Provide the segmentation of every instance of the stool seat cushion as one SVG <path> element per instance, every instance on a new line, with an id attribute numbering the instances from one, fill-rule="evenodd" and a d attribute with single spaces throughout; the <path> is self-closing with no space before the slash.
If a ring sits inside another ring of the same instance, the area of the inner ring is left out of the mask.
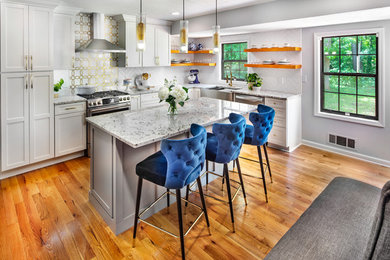
<path id="1" fill-rule="evenodd" d="M 218 140 L 216 136 L 212 133 L 207 133 L 207 138 L 206 155 L 206 160 L 212 161 L 214 162 L 216 158 L 218 145 Z"/>
<path id="2" fill-rule="evenodd" d="M 148 157 L 144 160 L 136 165 L 136 174 L 144 179 L 161 186 L 164 186 L 166 181 L 167 167 L 167 161 L 165 157 L 161 151 L 158 152 Z"/>

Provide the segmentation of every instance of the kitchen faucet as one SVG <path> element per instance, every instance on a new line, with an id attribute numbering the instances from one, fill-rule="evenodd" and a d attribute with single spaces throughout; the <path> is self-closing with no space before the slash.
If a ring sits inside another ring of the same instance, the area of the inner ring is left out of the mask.
<path id="1" fill-rule="evenodd" d="M 233 79 L 236 80 L 236 79 L 237 78 L 232 76 L 232 71 L 231 66 L 227 66 L 224 68 L 228 68 L 230 71 L 230 79 L 229 77 L 228 75 L 225 76 L 226 80 L 226 84 L 227 82 L 230 87 L 234 86 L 233 85 Z M 230 84 L 229 81 L 229 79 L 230 80 Z"/>

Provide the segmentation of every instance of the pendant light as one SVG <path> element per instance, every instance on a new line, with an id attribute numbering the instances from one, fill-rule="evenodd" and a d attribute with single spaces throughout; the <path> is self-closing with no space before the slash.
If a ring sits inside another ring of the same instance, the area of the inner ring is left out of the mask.
<path id="1" fill-rule="evenodd" d="M 136 50 L 142 52 L 145 50 L 145 40 L 146 22 L 146 18 L 145 14 L 142 13 L 142 0 L 140 0 L 140 12 L 138 16 L 137 14 L 136 21 L 136 36 L 137 34 Z"/>
<path id="2" fill-rule="evenodd" d="M 183 0 L 183 18 L 180 22 L 180 52 L 183 53 L 188 53 L 188 24 L 189 24 L 188 20 L 185 20 L 185 0 Z"/>
<path id="3" fill-rule="evenodd" d="M 219 52 L 220 34 L 220 26 L 218 24 L 217 6 L 217 0 L 215 2 L 216 6 L 215 11 L 215 16 L 216 22 L 214 26 L 212 26 L 213 38 L 213 51 L 214 53 L 218 53 Z"/>

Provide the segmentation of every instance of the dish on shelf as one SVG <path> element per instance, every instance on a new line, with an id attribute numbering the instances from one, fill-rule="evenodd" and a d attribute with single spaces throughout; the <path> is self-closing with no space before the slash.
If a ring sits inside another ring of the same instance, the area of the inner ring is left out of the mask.
<path id="1" fill-rule="evenodd" d="M 282 59 L 284 60 L 280 60 L 276 63 L 281 64 L 290 64 L 292 63 L 288 60 L 286 59 Z"/>
<path id="2" fill-rule="evenodd" d="M 263 64 L 275 64 L 275 61 L 271 60 L 263 60 Z"/>

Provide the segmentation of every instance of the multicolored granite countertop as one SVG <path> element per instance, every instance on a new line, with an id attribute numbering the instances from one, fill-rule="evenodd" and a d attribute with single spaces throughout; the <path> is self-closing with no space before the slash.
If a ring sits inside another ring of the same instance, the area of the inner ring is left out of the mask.
<path id="1" fill-rule="evenodd" d="M 241 94 L 255 96 L 264 97 L 282 99 L 286 99 L 295 96 L 300 95 L 298 94 L 287 93 L 275 91 L 262 90 L 258 91 L 252 91 L 247 88 L 244 88 L 240 89 L 235 89 L 231 91 L 236 94 Z"/>
<path id="2" fill-rule="evenodd" d="M 81 102 L 85 102 L 86 100 L 85 98 L 75 95 L 68 95 L 64 96 L 61 96 L 57 98 L 54 98 L 54 105 L 58 105 L 74 103 Z"/>
<path id="3" fill-rule="evenodd" d="M 171 116 L 167 114 L 168 108 L 167 104 L 155 107 L 132 112 L 128 111 L 108 114 L 86 118 L 88 122 L 130 146 L 136 148 L 184 133 L 188 132 L 192 123 L 196 123 L 205 126 L 209 126 L 217 122 L 221 122 L 227 120 L 231 112 L 245 114 L 255 110 L 256 106 L 233 102 L 207 98 L 202 98 L 195 100 L 191 100 L 186 103 L 184 107 L 179 107 L 177 115 Z"/>

